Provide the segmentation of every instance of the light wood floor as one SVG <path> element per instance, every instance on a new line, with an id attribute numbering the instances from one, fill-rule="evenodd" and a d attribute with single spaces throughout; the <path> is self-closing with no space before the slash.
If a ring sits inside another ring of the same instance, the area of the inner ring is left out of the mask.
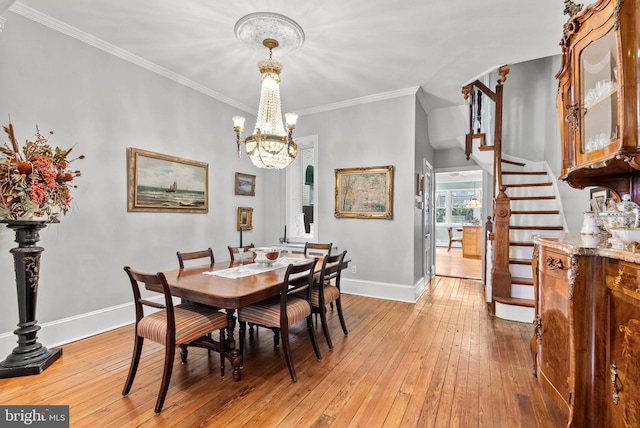
<path id="1" fill-rule="evenodd" d="M 462 247 L 452 247 L 450 251 L 447 251 L 447 247 L 436 247 L 436 274 L 442 276 L 446 276 L 473 279 L 482 279 L 482 263 L 481 259 L 465 258 L 462 255 Z"/>
<path id="2" fill-rule="evenodd" d="M 70 405 L 71 427 L 186 427 L 201 426 L 224 427 L 468 427 L 558 427 L 564 424 L 555 407 L 545 401 L 537 382 L 531 373 L 532 361 L 528 349 L 533 326 L 493 318 L 487 314 L 480 281 L 436 277 L 416 304 L 343 295 L 343 303 L 350 334 L 343 337 L 335 311 L 329 312 L 334 350 L 329 352 L 319 327 L 317 336 L 324 358 L 316 361 L 304 328 L 295 328 L 292 333 L 293 355 L 298 374 L 298 383 L 292 383 L 280 349 L 273 348 L 272 333 L 264 329 L 247 347 L 241 381 L 234 382 L 228 369 L 226 377 L 220 378 L 218 356 L 199 349 L 191 349 L 186 365 L 177 357 L 164 410 L 159 416 L 153 413 L 162 368 L 163 348 L 150 342 L 145 344 L 138 374 L 129 397 L 122 397 L 121 392 L 129 365 L 133 342 L 131 325 L 63 346 L 63 356 L 43 373 L 36 376 L 0 380 L 0 403 L 4 405 Z"/>

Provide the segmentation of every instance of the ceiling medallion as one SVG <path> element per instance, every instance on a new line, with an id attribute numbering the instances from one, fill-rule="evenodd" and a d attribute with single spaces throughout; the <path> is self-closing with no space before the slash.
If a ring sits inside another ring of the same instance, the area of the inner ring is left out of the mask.
<path id="1" fill-rule="evenodd" d="M 272 39 L 277 40 L 279 44 L 278 49 L 279 54 L 289 54 L 295 52 L 303 45 L 305 38 L 304 32 L 298 23 L 288 17 L 276 13 L 266 12 L 259 12 L 246 15 L 238 20 L 234 28 L 235 35 L 243 44 L 254 50 L 264 50 L 263 40 L 268 39 Z"/>

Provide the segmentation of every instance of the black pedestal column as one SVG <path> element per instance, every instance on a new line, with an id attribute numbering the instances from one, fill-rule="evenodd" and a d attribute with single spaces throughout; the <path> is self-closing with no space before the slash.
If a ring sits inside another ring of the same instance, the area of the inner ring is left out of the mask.
<path id="1" fill-rule="evenodd" d="M 40 264 L 40 256 L 44 249 L 35 245 L 39 240 L 39 230 L 47 226 L 47 221 L 35 221 L 3 220 L 7 227 L 15 231 L 16 240 L 19 246 L 10 250 L 14 258 L 14 262 L 19 313 L 19 320 L 18 327 L 14 332 L 18 337 L 18 345 L 0 364 L 0 378 L 6 378 L 38 374 L 42 372 L 62 355 L 62 349 L 48 349 L 37 342 L 37 333 L 41 328 L 35 318 Z"/>

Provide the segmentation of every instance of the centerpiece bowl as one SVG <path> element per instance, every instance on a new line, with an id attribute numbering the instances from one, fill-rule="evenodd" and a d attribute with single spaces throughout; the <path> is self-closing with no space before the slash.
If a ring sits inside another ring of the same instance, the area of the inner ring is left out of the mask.
<path id="1" fill-rule="evenodd" d="M 267 266 L 272 264 L 277 261 L 280 256 L 281 249 L 277 247 L 260 247 L 251 249 L 256 255 L 255 262 L 262 266 Z"/>
<path id="2" fill-rule="evenodd" d="M 634 250 L 640 242 L 640 228 L 629 228 L 624 227 L 620 228 L 611 228 L 611 232 L 621 241 L 628 245 L 632 246 Z"/>
<path id="3" fill-rule="evenodd" d="M 630 228 L 637 227 L 637 220 L 635 212 L 629 212 L 620 211 L 616 212 L 602 212 L 598 214 L 603 220 L 605 228 L 609 231 L 613 228 Z"/>

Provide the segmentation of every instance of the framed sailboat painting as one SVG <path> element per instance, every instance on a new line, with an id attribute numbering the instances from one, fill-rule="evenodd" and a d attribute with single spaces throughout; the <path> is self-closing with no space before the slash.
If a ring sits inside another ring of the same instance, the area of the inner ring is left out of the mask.
<path id="1" fill-rule="evenodd" d="M 134 148 L 128 148 L 128 212 L 165 212 L 208 213 L 208 164 L 200 162 Z"/>

